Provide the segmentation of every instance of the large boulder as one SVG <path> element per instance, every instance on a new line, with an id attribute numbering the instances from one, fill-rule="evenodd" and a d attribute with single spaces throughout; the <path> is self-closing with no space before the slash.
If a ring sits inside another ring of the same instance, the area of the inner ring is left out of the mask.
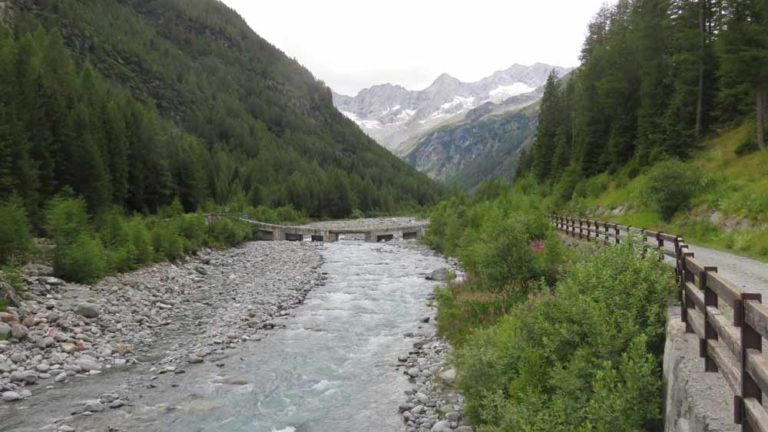
<path id="1" fill-rule="evenodd" d="M 435 281 L 446 282 L 452 280 L 454 274 L 452 270 L 448 268 L 442 268 L 435 270 L 426 276 L 426 279 Z"/>

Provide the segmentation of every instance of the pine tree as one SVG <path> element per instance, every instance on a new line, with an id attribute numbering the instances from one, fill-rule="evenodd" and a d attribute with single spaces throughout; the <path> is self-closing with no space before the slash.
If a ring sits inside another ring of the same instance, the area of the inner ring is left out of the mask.
<path id="1" fill-rule="evenodd" d="M 556 141 L 557 132 L 562 120 L 562 108 L 560 98 L 560 88 L 557 75 L 553 69 L 550 73 L 546 82 L 539 115 L 539 120 L 534 148 L 533 159 L 533 164 L 534 172 L 539 179 L 543 180 L 549 177 L 551 173 L 551 158 L 556 148 Z"/>
<path id="2" fill-rule="evenodd" d="M 764 0 L 730 0 L 729 5 L 730 12 L 728 16 L 726 29 L 719 40 L 720 68 L 724 99 L 739 102 L 744 96 L 749 95 L 755 100 L 756 128 L 757 143 L 761 149 L 766 149 L 765 132 L 768 121 L 768 45 L 768 6 Z"/>

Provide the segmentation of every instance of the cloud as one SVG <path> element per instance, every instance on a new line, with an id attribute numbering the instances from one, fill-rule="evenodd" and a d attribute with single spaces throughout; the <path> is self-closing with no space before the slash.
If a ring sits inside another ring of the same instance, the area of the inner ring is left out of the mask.
<path id="1" fill-rule="evenodd" d="M 231 7 L 239 12 L 257 33 L 300 62 L 335 90 L 347 94 L 354 94 L 362 88 L 389 81 L 415 90 L 425 87 L 441 73 L 446 72 L 465 81 L 476 80 L 516 63 L 527 64 L 541 62 L 562 66 L 576 66 L 588 23 L 605 0 L 385 0 L 223 0 Z"/>

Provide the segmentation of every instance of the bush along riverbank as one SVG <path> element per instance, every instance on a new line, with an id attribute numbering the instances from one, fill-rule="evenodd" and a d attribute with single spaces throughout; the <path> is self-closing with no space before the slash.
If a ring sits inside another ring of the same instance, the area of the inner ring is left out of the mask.
<path id="1" fill-rule="evenodd" d="M 482 190 L 474 200 L 459 196 L 441 204 L 434 212 L 427 241 L 432 247 L 458 257 L 469 275 L 463 283 L 454 283 L 438 292 L 438 330 L 455 345 L 454 360 L 457 370 L 456 385 L 466 399 L 465 411 L 479 431 L 660 431 L 662 418 L 661 368 L 666 310 L 674 283 L 670 272 L 653 253 L 646 253 L 634 242 L 581 254 L 563 245 L 548 223 L 537 198 L 496 186 Z"/>
<path id="2" fill-rule="evenodd" d="M 18 303 L 18 298 L 23 292 L 23 281 L 18 268 L 29 262 L 51 265 L 55 276 L 71 282 L 93 283 L 108 275 L 134 270 L 153 263 L 178 260 L 206 248 L 222 249 L 233 246 L 253 238 L 254 232 L 249 224 L 236 220 L 224 219 L 207 221 L 203 213 L 185 214 L 179 200 L 155 215 L 127 215 L 119 210 L 106 211 L 90 217 L 85 199 L 62 196 L 52 200 L 47 204 L 43 225 L 37 228 L 30 222 L 21 203 L 14 199 L 0 204 L 0 262 L 2 266 L 0 297 L 0 310 Z M 301 221 L 305 216 L 288 207 L 276 209 L 260 207 L 236 209 L 241 213 L 266 222 Z M 43 239 L 34 240 L 35 235 L 43 235 Z"/>

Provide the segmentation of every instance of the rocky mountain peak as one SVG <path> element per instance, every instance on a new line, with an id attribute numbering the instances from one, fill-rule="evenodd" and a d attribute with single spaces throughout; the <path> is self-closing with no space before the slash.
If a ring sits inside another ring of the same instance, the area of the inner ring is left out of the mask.
<path id="1" fill-rule="evenodd" d="M 339 110 L 355 122 L 370 136 L 386 148 L 401 156 L 408 152 L 407 144 L 416 138 L 446 123 L 459 120 L 472 110 L 490 103 L 484 110 L 489 112 L 508 109 L 506 101 L 517 96 L 530 94 L 528 101 L 537 99 L 541 95 L 534 92 L 545 83 L 550 71 L 554 69 L 561 76 L 568 72 L 566 68 L 537 63 L 530 66 L 515 64 L 504 70 L 498 71 L 476 82 L 464 82 L 446 73 L 441 74 L 426 89 L 419 91 L 409 90 L 399 85 L 389 84 L 380 84 L 362 90 L 354 97 L 334 94 L 334 103 Z"/>

